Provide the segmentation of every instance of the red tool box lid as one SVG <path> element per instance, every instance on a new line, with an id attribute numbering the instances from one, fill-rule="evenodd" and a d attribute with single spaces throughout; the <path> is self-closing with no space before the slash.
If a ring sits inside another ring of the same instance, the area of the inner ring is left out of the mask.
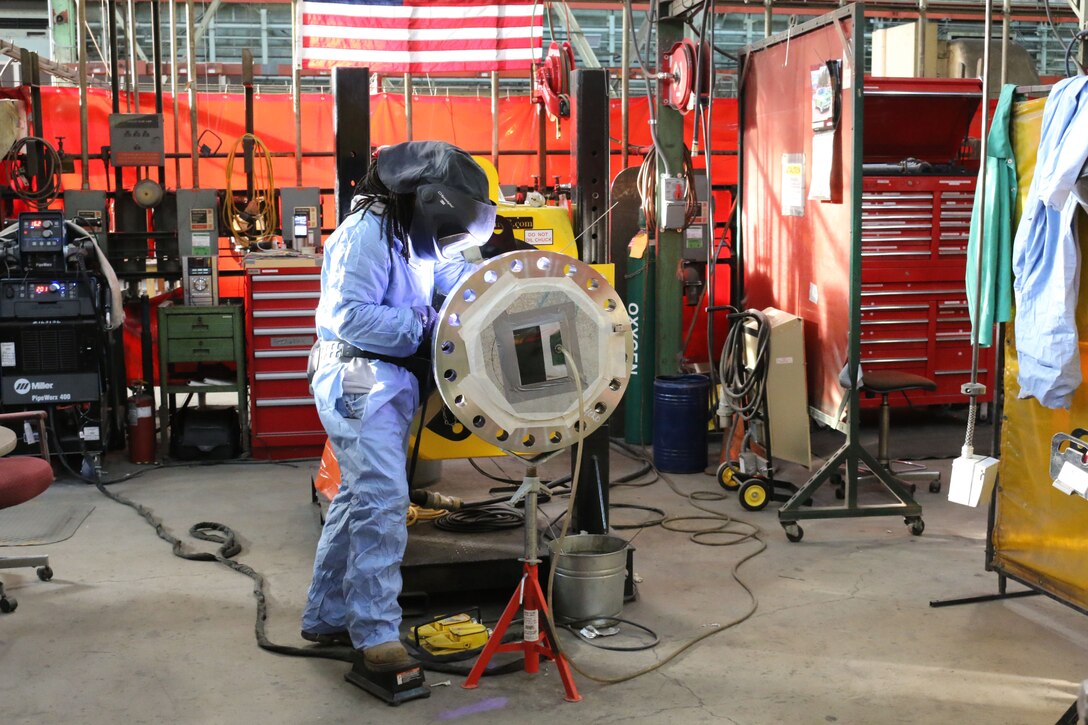
<path id="1" fill-rule="evenodd" d="M 981 98 L 981 79 L 886 78 L 866 77 L 864 91 L 863 162 L 897 162 L 907 158 L 913 158 L 932 163 L 948 163 L 956 159 L 974 117 L 979 110 Z"/>

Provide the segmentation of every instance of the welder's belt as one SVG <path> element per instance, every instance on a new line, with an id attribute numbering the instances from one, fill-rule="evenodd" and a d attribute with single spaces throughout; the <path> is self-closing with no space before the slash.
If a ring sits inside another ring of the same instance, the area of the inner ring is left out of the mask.
<path id="1" fill-rule="evenodd" d="M 362 349 L 341 340 L 318 341 L 315 347 L 320 346 L 318 366 L 322 366 L 334 361 L 345 363 L 357 358 L 369 360 L 386 362 L 402 368 L 413 374 L 419 380 L 421 388 L 431 378 L 431 363 L 429 358 L 419 353 L 415 355 L 406 357 L 396 357 Z M 422 351 L 429 350 L 429 345 L 423 344 L 418 348 Z"/>

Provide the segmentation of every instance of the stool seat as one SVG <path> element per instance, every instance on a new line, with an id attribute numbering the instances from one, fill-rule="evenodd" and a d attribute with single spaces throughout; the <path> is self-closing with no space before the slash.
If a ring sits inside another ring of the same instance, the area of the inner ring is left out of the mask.
<path id="1" fill-rule="evenodd" d="M 19 456 L 0 459 L 0 509 L 12 507 L 35 498 L 49 487 L 53 480 L 53 471 L 49 462 L 40 458 Z"/>
<path id="2" fill-rule="evenodd" d="M 900 371 L 875 370 L 877 371 L 864 371 L 862 377 L 861 390 L 881 395 L 889 393 L 913 390 L 925 390 L 930 391 L 935 390 L 937 386 L 935 382 L 921 375 Z"/>

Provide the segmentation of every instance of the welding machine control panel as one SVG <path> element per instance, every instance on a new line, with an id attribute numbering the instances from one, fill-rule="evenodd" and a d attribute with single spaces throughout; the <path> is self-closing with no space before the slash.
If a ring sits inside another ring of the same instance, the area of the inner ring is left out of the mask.
<path id="1" fill-rule="evenodd" d="M 19 250 L 25 253 L 39 253 L 62 252 L 65 244 L 65 226 L 63 212 L 25 212 L 19 215 L 18 238 Z"/>

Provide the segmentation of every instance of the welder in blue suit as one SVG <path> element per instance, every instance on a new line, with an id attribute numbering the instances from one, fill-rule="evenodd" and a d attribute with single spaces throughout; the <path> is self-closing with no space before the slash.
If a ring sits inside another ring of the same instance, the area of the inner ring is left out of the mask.
<path id="1" fill-rule="evenodd" d="M 316 313 L 317 340 L 310 359 L 311 384 L 320 417 L 341 469 L 341 486 L 330 506 L 317 548 L 312 582 L 302 618 L 302 637 L 320 644 L 353 645 L 367 668 L 380 673 L 413 664 L 399 640 L 401 575 L 399 569 L 407 541 L 406 516 L 409 503 L 405 461 L 410 422 L 419 403 L 420 383 L 432 375 L 430 362 L 418 356 L 429 352 L 428 335 L 438 316 L 432 306 L 433 291 L 446 294 L 474 269 L 459 252 L 486 242 L 494 231 L 496 207 L 488 198 L 488 182 L 485 173 L 465 151 L 442 142 L 407 142 L 382 149 L 361 184 L 351 211 L 325 244 L 320 301 Z"/>

